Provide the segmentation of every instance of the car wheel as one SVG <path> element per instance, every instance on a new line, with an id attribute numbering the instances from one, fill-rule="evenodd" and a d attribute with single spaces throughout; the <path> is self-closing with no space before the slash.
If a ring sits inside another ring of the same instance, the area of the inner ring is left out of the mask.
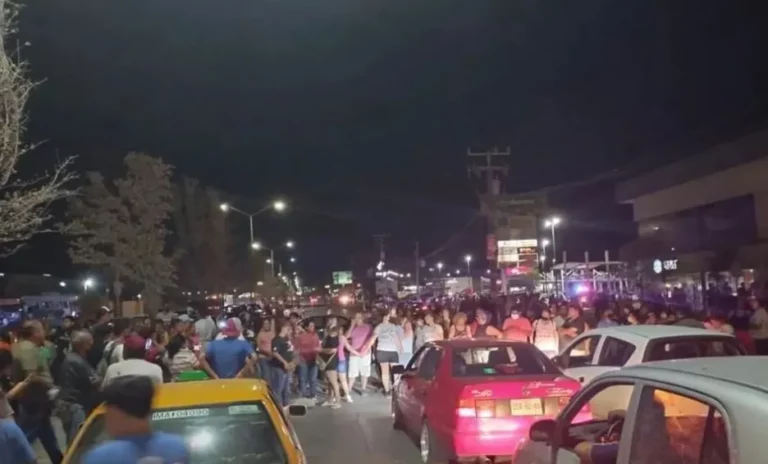
<path id="1" fill-rule="evenodd" d="M 402 415 L 396 402 L 396 395 L 392 394 L 391 406 L 393 421 L 393 428 L 397 430 L 404 430 L 404 425 Z"/>
<path id="2" fill-rule="evenodd" d="M 419 442 L 421 459 L 424 464 L 433 464 L 438 462 L 438 457 L 436 452 L 436 448 L 430 427 L 428 425 L 425 420 L 422 426 Z"/>

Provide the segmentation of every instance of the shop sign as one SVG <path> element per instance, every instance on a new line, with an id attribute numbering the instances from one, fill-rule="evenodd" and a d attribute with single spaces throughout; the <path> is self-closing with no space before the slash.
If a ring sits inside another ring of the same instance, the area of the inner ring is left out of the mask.
<path id="1" fill-rule="evenodd" d="M 537 251 L 538 243 L 537 239 L 526 239 L 524 240 L 508 240 L 498 241 L 498 262 L 501 264 L 515 264 L 519 265 L 521 261 L 526 261 L 531 260 L 535 264 L 538 255 Z"/>
<path id="2" fill-rule="evenodd" d="M 665 260 L 661 260 L 657 259 L 653 263 L 653 269 L 654 273 L 659 274 L 663 272 L 670 271 L 676 271 L 678 268 L 678 259 Z"/>

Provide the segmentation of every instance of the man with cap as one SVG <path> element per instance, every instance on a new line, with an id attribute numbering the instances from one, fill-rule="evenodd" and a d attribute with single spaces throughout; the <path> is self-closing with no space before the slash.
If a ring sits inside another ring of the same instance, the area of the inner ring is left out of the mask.
<path id="1" fill-rule="evenodd" d="M 119 362 L 112 364 L 108 367 L 104 376 L 103 385 L 106 386 L 118 378 L 126 376 L 140 376 L 149 378 L 152 382 L 159 384 L 163 383 L 163 373 L 161 368 L 156 364 L 145 360 L 146 350 L 147 349 L 146 340 L 137 334 L 132 333 L 124 337 L 123 344 L 123 360 Z"/>
<path id="2" fill-rule="evenodd" d="M 208 344 L 205 351 L 205 357 L 211 368 L 220 379 L 242 377 L 247 374 L 253 372 L 254 349 L 248 341 L 240 338 L 242 334 L 234 319 L 228 319 L 225 324 L 220 333 L 224 338 L 215 340 Z"/>
<path id="3" fill-rule="evenodd" d="M 190 452 L 183 438 L 179 436 L 151 430 L 151 409 L 155 386 L 150 378 L 143 376 L 127 376 L 116 379 L 104 388 L 103 395 L 105 407 L 104 420 L 106 430 L 112 439 L 90 450 L 82 460 L 82 464 L 135 464 L 139 462 L 178 464 L 190 463 Z"/>

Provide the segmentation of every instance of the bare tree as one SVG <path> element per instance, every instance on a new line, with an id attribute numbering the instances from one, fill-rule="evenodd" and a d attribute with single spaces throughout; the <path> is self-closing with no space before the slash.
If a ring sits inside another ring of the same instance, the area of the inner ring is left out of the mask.
<path id="1" fill-rule="evenodd" d="M 72 159 L 68 159 L 54 168 L 52 172 L 28 179 L 20 179 L 17 171 L 20 159 L 34 147 L 23 140 L 27 121 L 25 107 L 34 85 L 25 75 L 26 67 L 23 62 L 17 62 L 18 57 L 10 56 L 6 50 L 9 34 L 12 30 L 16 9 L 11 3 L 0 0 L 0 77 L 0 255 L 8 255 L 18 250 L 35 234 L 51 231 L 45 228 L 45 224 L 50 218 L 49 206 L 55 201 L 70 196 L 73 192 L 65 187 L 74 176 L 69 170 Z"/>
<path id="2" fill-rule="evenodd" d="M 232 261 L 230 251 L 230 236 L 225 216 L 220 209 L 221 199 L 218 192 L 210 188 L 202 188 L 197 180 L 185 177 L 175 186 L 174 225 L 177 239 L 176 248 L 179 259 L 178 263 L 179 285 L 182 289 L 190 291 L 208 290 L 217 293 L 228 291 L 233 288 L 231 283 Z"/>
<path id="3" fill-rule="evenodd" d="M 93 265 L 107 270 L 112 278 L 116 307 L 120 307 L 121 294 L 124 283 L 131 282 L 141 287 L 143 297 L 151 311 L 159 306 L 162 291 L 173 284 L 175 279 L 174 257 L 166 252 L 168 233 L 167 225 L 172 209 L 172 167 L 155 158 L 142 154 L 131 153 L 123 160 L 127 171 L 123 177 L 108 182 L 101 174 L 93 172 L 87 174 L 88 182 L 81 195 L 70 200 L 70 221 L 63 229 L 70 237 L 70 254 L 74 262 Z"/>

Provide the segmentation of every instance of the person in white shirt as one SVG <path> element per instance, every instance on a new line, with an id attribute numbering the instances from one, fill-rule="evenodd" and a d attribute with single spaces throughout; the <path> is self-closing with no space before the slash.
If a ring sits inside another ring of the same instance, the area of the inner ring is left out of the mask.
<path id="1" fill-rule="evenodd" d="M 107 369 L 103 382 L 104 386 L 108 385 L 113 379 L 125 376 L 146 376 L 152 379 L 155 384 L 159 384 L 163 383 L 163 373 L 161 367 L 144 359 L 146 352 L 146 341 L 140 336 L 136 334 L 130 334 L 124 337 L 123 346 L 123 356 L 124 360 L 110 365 Z"/>
<path id="2" fill-rule="evenodd" d="M 216 323 L 211 316 L 211 315 L 206 312 L 202 318 L 194 323 L 195 331 L 199 337 L 204 350 L 208 342 L 214 340 L 218 332 L 218 328 Z"/>

